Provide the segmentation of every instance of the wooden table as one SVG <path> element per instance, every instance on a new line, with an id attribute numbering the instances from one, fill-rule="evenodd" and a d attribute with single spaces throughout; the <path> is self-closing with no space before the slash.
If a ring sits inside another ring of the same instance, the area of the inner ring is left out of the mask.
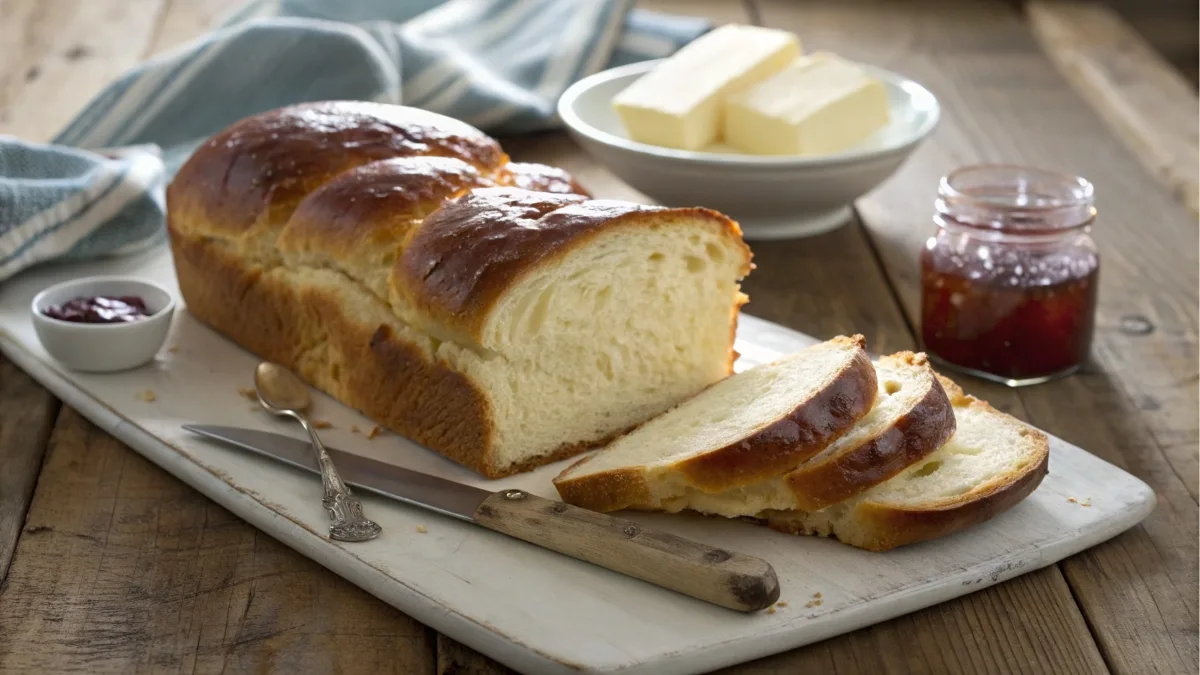
<path id="1" fill-rule="evenodd" d="M 936 178 L 955 166 L 983 160 L 1012 160 L 1077 172 L 1096 183 L 1101 217 L 1095 234 L 1104 257 L 1097 335 L 1091 365 L 1070 379 L 1017 391 L 970 381 L 971 388 L 1000 407 L 1094 452 L 1147 481 L 1158 493 L 1158 508 L 1141 526 L 1068 560 L 974 594 L 835 639 L 729 670 L 733 673 L 1193 673 L 1197 671 L 1197 184 L 1197 93 L 1108 11 L 1088 4 L 985 2 L 694 2 L 662 0 L 655 9 L 792 29 L 812 48 L 829 48 L 903 72 L 934 90 L 946 110 L 939 131 L 893 179 L 859 203 L 854 223 L 816 239 L 754 245 L 758 267 L 747 283 L 751 313 L 821 336 L 859 331 L 877 352 L 915 347 L 917 297 L 916 252 L 928 233 Z M 385 605 L 234 517 L 90 424 L 6 361 L 0 363 L 0 672 L 296 672 L 501 673 L 505 668 Z M 230 0 L 0 0 L 0 131 L 36 140 L 48 139 L 100 87 L 124 69 L 207 29 Z M 640 199 L 558 133 L 504 141 L 511 155 L 564 165 L 602 196 Z"/>

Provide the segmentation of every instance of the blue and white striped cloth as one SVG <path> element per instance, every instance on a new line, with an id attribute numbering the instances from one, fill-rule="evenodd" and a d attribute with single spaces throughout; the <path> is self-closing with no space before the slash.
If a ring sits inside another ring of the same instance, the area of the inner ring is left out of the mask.
<path id="1" fill-rule="evenodd" d="M 668 55 L 710 28 L 706 21 L 631 9 L 632 0 L 254 0 L 240 9 L 212 34 L 142 64 L 106 88 L 46 146 L 0 135 L 0 281 L 37 262 L 121 254 L 151 247 L 163 237 L 164 187 L 170 176 L 206 137 L 246 116 L 296 102 L 335 99 L 371 100 L 411 105 L 458 118 L 491 133 L 517 133 L 556 126 L 555 104 L 562 91 L 577 79 L 609 67 Z"/>

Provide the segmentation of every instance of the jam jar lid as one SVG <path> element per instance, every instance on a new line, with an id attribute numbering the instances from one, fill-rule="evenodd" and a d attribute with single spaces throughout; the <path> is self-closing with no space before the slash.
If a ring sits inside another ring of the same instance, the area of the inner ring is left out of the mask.
<path id="1" fill-rule="evenodd" d="M 1026 235 L 1049 234 L 1089 226 L 1095 217 L 1094 186 L 1082 177 L 1026 166 L 1002 164 L 962 166 L 940 180 L 935 208 L 939 225 L 948 220 L 971 227 Z"/>

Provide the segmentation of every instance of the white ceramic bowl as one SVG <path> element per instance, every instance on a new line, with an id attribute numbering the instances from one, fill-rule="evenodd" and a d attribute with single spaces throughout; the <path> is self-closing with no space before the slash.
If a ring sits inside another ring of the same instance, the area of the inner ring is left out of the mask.
<path id="1" fill-rule="evenodd" d="M 166 339 L 176 302 L 169 292 L 156 284 L 133 277 L 111 276 L 94 276 L 67 281 L 43 290 L 32 301 L 31 312 L 35 330 L 41 343 L 50 355 L 72 370 L 92 372 L 110 372 L 131 369 L 152 360 Z M 149 316 L 138 321 L 106 324 L 70 322 L 46 316 L 43 311 L 50 306 L 59 305 L 75 298 L 93 296 L 138 296 L 144 300 Z"/>
<path id="2" fill-rule="evenodd" d="M 612 98 L 659 62 L 649 61 L 611 69 L 578 81 L 561 96 L 557 111 L 573 137 L 595 158 L 628 184 L 667 206 L 705 206 L 724 212 L 739 221 L 747 239 L 777 239 L 810 235 L 834 229 L 849 219 L 851 203 L 895 172 L 921 140 L 931 133 L 939 119 L 939 104 L 933 95 L 918 83 L 882 69 L 860 64 L 865 70 L 885 83 L 889 98 L 891 123 L 858 145 L 838 154 L 812 157 L 770 156 L 677 150 L 630 141 L 612 105 Z"/>

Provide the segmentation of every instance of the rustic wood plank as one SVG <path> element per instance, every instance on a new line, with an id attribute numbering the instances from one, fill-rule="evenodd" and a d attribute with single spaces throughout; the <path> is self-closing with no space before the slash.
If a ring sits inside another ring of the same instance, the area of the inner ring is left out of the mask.
<path id="1" fill-rule="evenodd" d="M 918 322 L 917 251 L 932 229 L 929 219 L 937 177 L 956 166 L 979 161 L 1016 161 L 1081 173 L 1097 185 L 1100 218 L 1096 233 L 1103 257 L 1097 336 L 1092 362 L 1079 377 L 1010 393 L 998 386 L 970 385 L 1006 409 L 1097 454 L 1145 479 L 1159 494 L 1159 507 L 1140 528 L 1064 562 L 1061 566 L 1110 667 L 1117 673 L 1189 672 L 1197 669 L 1197 389 L 1197 228 L 1194 220 L 1140 164 L 1068 85 L 1042 52 L 1019 14 L 999 3 L 799 4 L 764 0 L 760 5 L 766 23 L 798 30 L 812 48 L 826 48 L 903 72 L 930 87 L 945 106 L 942 128 L 893 179 L 859 203 L 859 209 L 911 322 Z"/>
<path id="2" fill-rule="evenodd" d="M 719 671 L 720 675 L 789 675 L 793 673 L 956 673 L 1102 673 L 1107 671 L 1093 643 L 1076 639 L 1087 630 L 1073 604 L 1045 602 L 1045 597 L 1070 595 L 1061 574 L 1053 567 L 1026 574 L 1021 584 L 1011 582 L 907 616 L 794 651 Z"/>
<path id="3" fill-rule="evenodd" d="M 34 141 L 45 141 L 66 124 L 92 97 L 117 76 L 141 60 L 155 32 L 164 4 L 161 0 L 0 0 L 0 105 L 0 128 L 6 133 Z"/>
<path id="4" fill-rule="evenodd" d="M 0 599 L 0 672 L 117 672 L 176 671 L 420 673 L 434 671 L 432 636 L 426 628 L 253 528 L 155 466 L 65 407 L 51 440 L 24 531 Z"/>
<path id="5" fill-rule="evenodd" d="M 1112 9 L 1094 2 L 1036 0 L 1028 5 L 1027 10 L 1031 25 L 1043 48 L 1071 83 L 1134 152 L 1150 171 L 1159 176 L 1194 214 L 1200 213 L 1200 145 L 1197 133 L 1200 104 L 1195 88 L 1140 35 Z"/>
<path id="6" fill-rule="evenodd" d="M 60 404 L 54 397 L 4 357 L 0 355 L 0 468 L 0 579 L 0 583 L 4 580 L 21 531 L 40 468 L 44 452 Z"/>
<path id="7" fill-rule="evenodd" d="M 436 675 L 515 675 L 516 672 L 486 656 L 438 632 L 436 640 L 437 662 Z"/>

